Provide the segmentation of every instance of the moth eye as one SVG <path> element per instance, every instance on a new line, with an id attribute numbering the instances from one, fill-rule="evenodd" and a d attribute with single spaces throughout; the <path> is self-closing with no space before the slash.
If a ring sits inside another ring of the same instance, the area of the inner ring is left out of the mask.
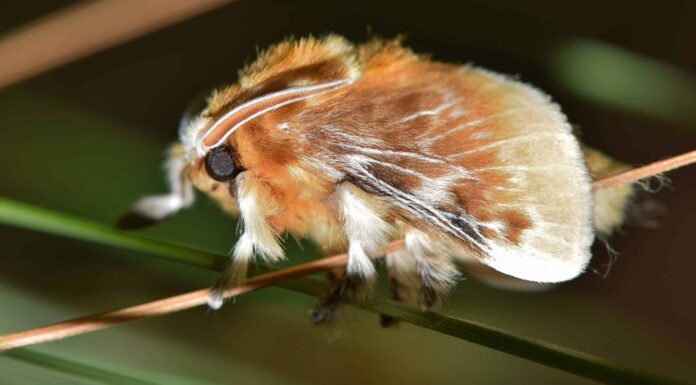
<path id="1" fill-rule="evenodd" d="M 238 163 L 235 155 L 229 147 L 225 146 L 220 146 L 210 151 L 207 156 L 205 162 L 206 170 L 210 177 L 218 181 L 227 181 L 235 178 L 243 169 Z"/>

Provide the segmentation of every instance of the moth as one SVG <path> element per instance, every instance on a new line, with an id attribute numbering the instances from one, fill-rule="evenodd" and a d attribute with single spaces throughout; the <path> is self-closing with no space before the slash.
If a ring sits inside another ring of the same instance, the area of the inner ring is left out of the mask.
<path id="1" fill-rule="evenodd" d="M 178 142 L 171 147 L 166 166 L 171 193 L 140 199 L 121 223 L 124 227 L 158 221 L 194 203 L 194 187 L 213 197 L 225 211 L 240 216 L 243 230 L 230 255 L 230 265 L 208 300 L 214 309 L 222 305 L 222 290 L 245 279 L 249 264 L 256 259 L 272 263 L 285 258 L 280 238 L 285 232 L 312 239 L 326 254 L 348 251 L 346 269 L 335 276 L 333 288 L 319 302 L 310 317 L 316 323 L 331 321 L 342 302 L 365 298 L 377 277 L 371 255 L 393 240 L 404 239 L 404 247 L 385 256 L 392 298 L 431 309 L 459 278 L 459 262 L 489 268 L 471 269 L 501 282 L 500 276 L 539 283 L 555 283 L 573 279 L 587 268 L 595 232 L 608 233 L 621 223 L 630 188 L 624 187 L 593 194 L 590 175 L 614 170 L 618 165 L 597 152 L 581 147 L 562 111 L 542 91 L 516 80 L 475 66 L 441 63 L 403 47 L 400 40 L 374 40 L 357 46 L 339 36 L 285 40 L 263 52 L 239 73 L 238 82 L 212 92 L 203 110 L 182 121 Z"/>

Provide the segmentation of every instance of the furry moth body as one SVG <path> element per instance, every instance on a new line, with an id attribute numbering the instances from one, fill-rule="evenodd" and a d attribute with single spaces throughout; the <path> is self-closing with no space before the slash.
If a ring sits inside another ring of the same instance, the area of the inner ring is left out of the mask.
<path id="1" fill-rule="evenodd" d="M 551 283 L 573 279 L 587 267 L 594 235 L 591 181 L 585 157 L 565 117 L 546 95 L 531 86 L 479 68 L 434 62 L 401 46 L 400 41 L 375 41 L 356 46 L 337 36 L 321 39 L 288 40 L 262 52 L 257 60 L 240 72 L 238 82 L 212 93 L 204 110 L 181 125 L 180 142 L 172 148 L 167 166 L 173 191 L 168 195 L 145 198 L 134 205 L 135 214 L 156 221 L 192 203 L 191 185 L 214 197 L 226 211 L 240 215 L 244 230 L 232 253 L 230 266 L 210 302 L 215 307 L 221 305 L 220 290 L 245 278 L 248 264 L 256 257 L 271 263 L 285 257 L 278 236 L 286 232 L 313 239 L 327 252 L 348 251 L 347 269 L 312 314 L 316 322 L 331 320 L 340 301 L 365 295 L 375 278 L 375 269 L 368 255 L 395 239 L 405 239 L 405 248 L 386 257 L 394 298 L 430 307 L 457 281 L 456 259 L 477 261 L 507 275 L 523 280 Z M 621 202 L 630 192 L 616 194 Z"/>

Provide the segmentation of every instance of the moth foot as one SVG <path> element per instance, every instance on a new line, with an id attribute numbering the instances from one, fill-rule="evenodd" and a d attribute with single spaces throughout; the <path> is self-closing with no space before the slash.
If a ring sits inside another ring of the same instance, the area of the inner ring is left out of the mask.
<path id="1" fill-rule="evenodd" d="M 330 324 L 336 319 L 340 305 L 336 304 L 328 305 L 319 304 L 313 309 L 309 311 L 309 317 L 311 322 L 316 325 Z"/>
<path id="2" fill-rule="evenodd" d="M 310 320 L 314 325 L 326 324 L 332 322 L 336 317 L 341 304 L 343 300 L 342 296 L 344 279 L 339 279 L 337 283 L 321 298 L 315 308 L 309 312 Z"/>
<path id="3" fill-rule="evenodd" d="M 425 284 L 423 284 L 420 291 L 419 305 L 426 310 L 430 310 L 434 308 L 439 302 L 440 296 L 437 290 L 432 286 Z"/>
<path id="4" fill-rule="evenodd" d="M 207 299 L 208 306 L 213 310 L 217 310 L 221 308 L 225 301 L 225 292 L 229 289 L 239 285 L 245 281 L 247 272 L 247 263 L 244 261 L 236 261 L 229 264 L 223 272 L 220 279 L 216 283 L 210 290 Z"/>
<path id="5" fill-rule="evenodd" d="M 217 289 L 212 289 L 210 293 L 207 298 L 207 304 L 209 308 L 213 310 L 217 310 L 221 308 L 224 302 L 224 291 Z"/>
<path id="6" fill-rule="evenodd" d="M 369 294 L 373 281 L 363 276 L 355 275 L 344 275 L 338 279 L 336 283 L 319 301 L 316 307 L 309 312 L 311 322 L 317 325 L 330 323 L 335 320 L 339 312 L 340 307 L 346 302 L 361 301 L 366 299 Z"/>
<path id="7" fill-rule="evenodd" d="M 382 314 L 380 316 L 380 326 L 384 328 L 391 328 L 396 327 L 400 325 L 400 320 L 397 319 L 393 317 Z"/>

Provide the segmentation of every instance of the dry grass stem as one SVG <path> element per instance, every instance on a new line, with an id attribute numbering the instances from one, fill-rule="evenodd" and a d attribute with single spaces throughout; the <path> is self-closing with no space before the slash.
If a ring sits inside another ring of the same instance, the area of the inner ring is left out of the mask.
<path id="1" fill-rule="evenodd" d="M 649 164 L 649 165 L 634 168 L 630 170 L 622 172 L 594 181 L 593 186 L 593 190 L 598 190 L 611 187 L 622 184 L 635 182 L 653 176 L 678 168 L 691 164 L 696 163 L 696 149 L 683 154 Z"/>
<path id="2" fill-rule="evenodd" d="M 228 0 L 99 0 L 80 3 L 32 22 L 0 38 L 0 88 L 23 80 L 54 68 L 143 35 L 231 2 Z"/>
<path id="3" fill-rule="evenodd" d="M 53 341 L 110 327 L 124 322 L 155 317 L 205 305 L 210 289 L 201 289 L 195 291 L 130 307 L 103 313 L 91 315 L 7 335 L 0 337 L 0 352 L 31 345 Z M 225 293 L 225 299 L 273 285 L 277 283 L 326 271 L 344 265 L 346 258 L 346 254 L 339 254 L 303 264 L 263 274 L 250 278 L 242 285 L 228 289 Z M 402 247 L 402 241 L 394 241 L 384 248 L 380 254 L 384 254 Z"/>

